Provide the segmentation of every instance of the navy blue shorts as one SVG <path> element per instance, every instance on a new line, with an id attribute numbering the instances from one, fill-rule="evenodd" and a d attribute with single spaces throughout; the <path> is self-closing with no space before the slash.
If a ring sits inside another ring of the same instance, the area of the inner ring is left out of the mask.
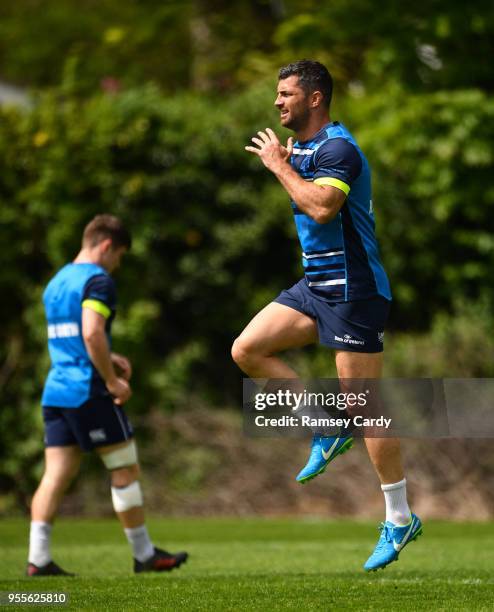
<path id="1" fill-rule="evenodd" d="M 90 451 L 100 446 L 104 446 L 123 442 L 133 437 L 133 429 L 123 409 L 115 404 L 110 396 L 103 396 L 90 399 L 77 408 L 43 407 L 43 415 L 45 427 L 45 447 L 78 445 L 84 451 Z"/>
<path id="2" fill-rule="evenodd" d="M 390 308 L 390 302 L 381 296 L 377 296 L 366 300 L 336 303 L 327 302 L 315 296 L 310 290 L 304 278 L 289 289 L 281 292 L 274 302 L 282 304 L 294 309 L 314 319 L 317 324 L 320 343 L 333 349 L 356 352 L 369 353 L 378 353 L 383 351 L 383 344 L 384 330 Z"/>

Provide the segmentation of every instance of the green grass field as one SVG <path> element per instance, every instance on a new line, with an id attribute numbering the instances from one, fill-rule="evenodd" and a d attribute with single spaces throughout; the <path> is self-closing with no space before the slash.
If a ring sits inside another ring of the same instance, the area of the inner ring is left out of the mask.
<path id="1" fill-rule="evenodd" d="M 90 610 L 270 610 L 305 609 L 321 611 L 343 609 L 366 610 L 492 610 L 494 606 L 494 524 L 425 523 L 423 536 L 403 550 L 399 562 L 391 564 L 386 570 L 370 574 L 363 572 L 362 565 L 377 540 L 378 533 L 374 525 L 366 523 L 232 518 L 228 519 L 155 519 L 148 522 L 155 544 L 174 550 L 185 548 L 191 554 L 188 564 L 170 574 L 133 575 L 128 546 L 116 522 L 108 520 L 59 520 L 54 531 L 54 558 L 65 568 L 78 574 L 77 578 L 58 578 L 30 579 L 23 577 L 26 555 L 28 520 L 0 520 L 0 591 L 65 591 L 71 599 L 65 609 Z M 9 609 L 23 609 L 18 605 Z"/>

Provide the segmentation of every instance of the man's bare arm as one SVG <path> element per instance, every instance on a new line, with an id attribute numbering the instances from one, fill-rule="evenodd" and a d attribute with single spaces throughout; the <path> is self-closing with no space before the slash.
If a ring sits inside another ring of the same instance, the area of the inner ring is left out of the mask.
<path id="1" fill-rule="evenodd" d="M 248 146 L 244 148 L 248 151 L 257 154 L 261 159 L 264 165 L 274 174 L 296 204 L 298 208 L 320 224 L 328 223 L 338 213 L 346 198 L 345 192 L 330 185 L 319 185 L 304 180 L 293 170 L 288 161 L 293 150 L 293 140 L 290 136 L 286 148 L 282 145 L 272 130 L 267 127 L 266 132 L 258 132 L 258 136 L 251 139 L 259 148 Z"/>
<path id="2" fill-rule="evenodd" d="M 117 376 L 112 362 L 110 350 L 105 330 L 106 320 L 103 315 L 85 306 L 82 310 L 82 331 L 83 339 L 91 361 L 105 382 L 107 389 L 115 398 L 115 403 L 122 404 L 126 402 L 131 396 L 131 390 L 127 381 L 123 378 Z"/>

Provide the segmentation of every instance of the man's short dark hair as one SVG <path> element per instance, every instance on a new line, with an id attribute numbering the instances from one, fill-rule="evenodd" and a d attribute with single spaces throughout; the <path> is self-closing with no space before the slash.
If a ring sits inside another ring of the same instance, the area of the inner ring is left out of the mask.
<path id="1" fill-rule="evenodd" d="M 331 102 L 333 87 L 333 80 L 330 73 L 324 65 L 316 61 L 303 59 L 289 64 L 280 68 L 278 77 L 280 81 L 294 75 L 298 77 L 298 82 L 300 86 L 308 96 L 315 91 L 320 91 L 323 96 L 323 104 L 329 108 Z"/>
<path id="2" fill-rule="evenodd" d="M 83 246 L 87 246 L 94 247 L 104 240 L 110 238 L 114 248 L 124 247 L 130 250 L 131 244 L 131 235 L 120 219 L 112 215 L 106 214 L 101 214 L 94 217 L 85 227 L 82 240 Z"/>

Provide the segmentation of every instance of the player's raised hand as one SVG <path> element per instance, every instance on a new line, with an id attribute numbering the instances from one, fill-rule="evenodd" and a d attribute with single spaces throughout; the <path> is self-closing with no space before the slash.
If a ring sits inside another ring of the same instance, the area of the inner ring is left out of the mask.
<path id="1" fill-rule="evenodd" d="M 291 137 L 288 139 L 286 147 L 281 144 L 278 138 L 272 129 L 266 127 L 266 130 L 257 132 L 258 136 L 253 137 L 252 142 L 258 147 L 250 146 L 246 146 L 244 150 L 257 154 L 261 159 L 264 165 L 270 170 L 275 173 L 281 170 L 287 163 L 293 151 L 293 138 Z"/>
<path id="2" fill-rule="evenodd" d="M 115 379 L 106 382 L 106 386 L 111 395 L 113 396 L 115 404 L 119 405 L 123 405 L 130 398 L 132 394 L 131 388 L 127 380 L 120 377 L 116 377 Z"/>

